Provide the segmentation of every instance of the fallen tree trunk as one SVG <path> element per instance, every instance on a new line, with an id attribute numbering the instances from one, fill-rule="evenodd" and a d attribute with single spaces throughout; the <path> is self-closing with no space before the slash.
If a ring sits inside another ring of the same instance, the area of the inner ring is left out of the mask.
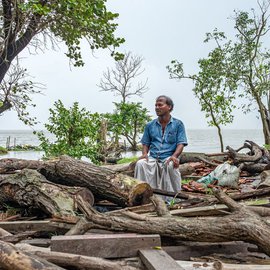
<path id="1" fill-rule="evenodd" d="M 76 199 L 79 194 L 87 204 L 93 205 L 94 201 L 94 198 L 92 194 L 88 189 L 80 187 L 71 187 L 63 186 L 52 183 L 45 179 L 45 177 L 36 171 L 28 169 L 24 169 L 19 173 L 3 176 L 0 182 L 0 203 L 7 203 L 14 202 L 20 206 L 37 208 L 50 215 L 55 217 L 76 216 L 77 207 L 76 203 Z"/>
<path id="2" fill-rule="evenodd" d="M 105 215 L 97 212 L 79 201 L 79 206 L 93 226 L 104 226 L 104 228 L 109 228 L 118 231 L 125 231 L 148 234 L 159 234 L 166 237 L 171 237 L 175 239 L 190 241 L 211 242 L 240 241 L 244 241 L 258 245 L 267 255 L 270 255 L 270 246 L 269 239 L 270 227 L 260 216 L 243 206 L 239 205 L 221 191 L 216 191 L 216 195 L 219 200 L 228 206 L 232 213 L 231 215 L 215 218 L 196 218 L 152 217 L 139 215 L 132 213 L 123 212 L 122 216 Z"/>
<path id="3" fill-rule="evenodd" d="M 152 189 L 148 184 L 123 174 L 120 174 L 107 168 L 97 166 L 90 163 L 79 160 L 77 160 L 67 156 L 61 156 L 59 159 L 45 162 L 41 161 L 39 163 L 25 160 L 20 162 L 14 159 L 1 160 L 0 164 L 1 172 L 10 172 L 16 170 L 16 164 L 20 165 L 19 169 L 30 166 L 36 169 L 49 180 L 55 183 L 72 186 L 78 186 L 85 187 L 91 190 L 97 199 L 106 199 L 122 206 L 133 205 L 138 205 L 150 202 L 149 198 L 152 196 Z M 7 167 L 5 167 L 5 163 L 7 163 Z"/>
<path id="4" fill-rule="evenodd" d="M 0 267 L 6 270 L 64 270 L 64 268 L 62 268 L 56 265 L 46 261 L 46 260 L 35 257 L 29 256 L 19 250 L 11 244 L 0 241 Z"/>

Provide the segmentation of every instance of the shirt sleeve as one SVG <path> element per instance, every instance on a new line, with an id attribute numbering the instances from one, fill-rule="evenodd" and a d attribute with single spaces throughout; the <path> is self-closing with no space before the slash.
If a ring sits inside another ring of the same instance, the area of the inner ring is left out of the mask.
<path id="1" fill-rule="evenodd" d="M 180 121 L 179 122 L 177 134 L 177 145 L 182 144 L 185 146 L 189 145 L 188 144 L 185 130 L 184 124 Z"/>
<path id="2" fill-rule="evenodd" d="M 142 136 L 141 143 L 144 145 L 150 146 L 151 141 L 149 129 L 149 124 L 147 124 L 144 129 L 143 138 Z"/>

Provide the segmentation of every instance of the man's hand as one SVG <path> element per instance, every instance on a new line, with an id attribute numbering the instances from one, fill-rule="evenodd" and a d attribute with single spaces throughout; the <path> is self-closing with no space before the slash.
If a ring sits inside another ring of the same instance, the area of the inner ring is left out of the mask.
<path id="1" fill-rule="evenodd" d="M 169 164 L 170 161 L 172 161 L 175 169 L 177 169 L 179 166 L 179 159 L 173 156 L 172 156 L 167 160 L 167 164 Z"/>
<path id="2" fill-rule="evenodd" d="M 147 163 L 148 161 L 148 154 L 144 154 L 138 158 L 138 160 L 142 159 L 146 159 Z"/>

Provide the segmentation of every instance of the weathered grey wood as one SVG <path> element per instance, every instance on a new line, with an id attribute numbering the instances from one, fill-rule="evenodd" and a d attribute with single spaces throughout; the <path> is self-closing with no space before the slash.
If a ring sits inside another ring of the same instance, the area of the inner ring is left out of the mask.
<path id="1" fill-rule="evenodd" d="M 69 253 L 72 250 L 73 253 L 83 255 L 96 257 L 109 258 L 132 257 L 137 256 L 138 250 L 144 248 L 150 248 L 161 245 L 160 239 L 160 235 L 149 235 L 127 234 L 102 234 L 98 235 L 94 234 L 92 235 L 60 236 L 53 236 L 51 242 L 51 250 L 54 251 Z"/>
<path id="2" fill-rule="evenodd" d="M 220 261 L 216 262 L 202 262 L 182 261 L 175 261 L 183 268 L 181 269 L 190 270 L 195 270 L 193 269 L 200 270 L 268 270 L 270 269 L 269 265 L 265 265 L 245 264 L 233 264 L 221 263 Z"/>
<path id="3" fill-rule="evenodd" d="M 168 253 L 173 259 L 178 260 L 188 260 L 192 257 L 210 256 L 212 254 L 227 254 L 246 253 L 251 246 L 253 248 L 257 246 L 239 241 L 233 241 L 235 242 L 215 243 L 188 242 L 178 243 L 177 242 L 177 246 L 163 246 L 162 249 Z"/>
<path id="4" fill-rule="evenodd" d="M 182 209 L 170 210 L 171 215 L 177 215 L 185 217 L 203 216 L 207 216 L 220 215 L 230 214 L 229 208 L 226 205 L 222 204 L 217 204 L 215 205 L 198 207 Z M 270 210 L 268 207 L 264 207 L 257 205 L 258 206 L 246 205 L 246 207 L 254 212 L 255 212 L 261 216 L 270 216 Z M 246 204 L 241 204 L 244 205 Z"/>
<path id="5" fill-rule="evenodd" d="M 163 270 L 167 269 L 174 270 L 185 270 L 178 263 L 163 250 L 157 250 L 151 249 L 153 250 L 148 249 L 144 250 L 139 250 L 139 255 L 142 261 L 148 270 Z"/>
<path id="6" fill-rule="evenodd" d="M 4 229 L 0 227 L 0 237 L 3 237 L 13 235 L 11 233 L 6 230 L 4 230 Z"/>
<path id="7" fill-rule="evenodd" d="M 30 231 L 51 232 L 65 232 L 72 228 L 73 226 L 74 225 L 65 223 L 57 222 L 53 222 L 49 220 L 46 220 L 42 221 L 16 221 L 4 222 L 0 222 L 0 228 L 1 228 L 7 231 L 12 232 Z"/>
<path id="8" fill-rule="evenodd" d="M 36 238 L 32 239 L 28 239 L 20 241 L 20 243 L 24 244 L 28 244 L 34 246 L 48 248 L 50 246 L 51 240 L 52 239 L 42 238 Z"/>
<path id="9" fill-rule="evenodd" d="M 16 247 L 20 250 L 47 260 L 63 267 L 72 267 L 72 269 L 93 270 L 138 270 L 138 268 L 130 266 L 125 262 L 115 262 L 107 260 L 100 258 L 84 256 L 74 254 L 59 252 L 53 252 L 46 248 L 36 247 L 31 246 L 27 244 L 17 244 Z"/>

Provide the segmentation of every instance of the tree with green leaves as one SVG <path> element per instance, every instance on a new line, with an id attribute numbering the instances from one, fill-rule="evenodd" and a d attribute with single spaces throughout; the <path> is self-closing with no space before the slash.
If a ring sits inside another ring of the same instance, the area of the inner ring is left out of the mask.
<path id="1" fill-rule="evenodd" d="M 115 62 L 115 67 L 111 69 L 107 68 L 107 71 L 103 73 L 103 77 L 100 82 L 98 86 L 102 91 L 109 92 L 113 92 L 117 96 L 121 96 L 121 103 L 126 103 L 128 98 L 135 96 L 141 96 L 148 90 L 147 85 L 148 78 L 144 81 L 136 81 L 139 76 L 145 71 L 142 67 L 142 63 L 144 59 L 140 56 L 134 55 L 130 52 L 125 54 L 123 59 Z M 134 86 L 134 82 L 137 84 Z"/>
<path id="2" fill-rule="evenodd" d="M 108 130 L 112 132 L 115 137 L 123 136 L 127 140 L 131 147 L 131 149 L 135 151 L 138 150 L 138 142 L 139 136 L 143 131 L 144 127 L 148 121 L 152 120 L 151 119 L 146 108 L 143 108 L 141 103 L 126 103 L 123 102 L 119 103 L 115 103 L 116 108 L 114 112 L 110 117 L 108 125 Z"/>
<path id="3" fill-rule="evenodd" d="M 244 113 L 249 112 L 254 109 L 258 110 L 263 128 L 265 143 L 270 145 L 270 50 L 265 46 L 265 42 L 269 36 L 269 12 L 270 0 L 258 2 L 258 15 L 253 9 L 251 12 L 235 11 L 233 18 L 235 25 L 235 34 L 232 39 L 228 39 L 225 34 L 216 30 L 212 33 L 207 33 L 206 42 L 215 41 L 216 47 L 210 54 L 217 51 L 223 58 L 222 66 L 218 66 L 220 64 L 218 60 L 214 64 L 218 68 L 214 71 L 210 68 L 210 72 L 200 72 L 196 75 L 201 76 L 205 73 L 204 80 L 211 81 L 214 73 L 215 81 L 220 82 L 225 85 L 224 92 L 222 99 L 223 108 L 226 112 L 225 117 L 229 116 L 229 123 L 232 116 L 230 110 L 231 106 L 228 102 L 233 96 L 237 97 L 241 100 L 245 99 L 241 107 Z M 181 73 L 181 65 L 171 67 L 172 71 L 183 77 Z M 217 104 L 217 100 L 211 97 L 210 102 L 211 106 Z M 204 62 L 199 62 L 200 66 Z M 207 113 L 211 113 L 209 108 Z M 220 98 L 218 94 L 216 97 Z"/>
<path id="4" fill-rule="evenodd" d="M 171 63 L 171 66 L 167 67 L 171 79 L 191 79 L 194 83 L 193 91 L 201 106 L 201 110 L 206 113 L 205 115 L 208 120 L 208 125 L 216 127 L 218 131 L 221 152 L 224 152 L 224 143 L 221 129 L 221 125 L 225 125 L 233 122 L 233 117 L 232 112 L 235 107 L 233 103 L 237 86 L 234 80 L 227 79 L 227 75 L 232 71 L 228 67 L 227 58 L 229 47 L 228 50 L 223 50 L 218 47 L 210 52 L 207 58 L 201 59 L 198 61 L 199 67 L 199 71 L 197 74 L 187 75 L 184 73 L 183 64 L 174 59 Z M 218 34 L 216 38 L 218 42 Z"/>
<path id="5" fill-rule="evenodd" d="M 254 10 L 250 13 L 241 11 L 239 12 L 235 12 L 235 30 L 236 28 L 235 42 L 231 44 L 231 50 L 230 65 L 233 66 L 234 74 L 237 74 L 236 80 L 237 80 L 239 87 L 239 97 L 245 97 L 248 102 L 242 105 L 242 108 L 245 113 L 251 111 L 254 107 L 258 110 L 262 124 L 265 142 L 266 144 L 270 144 L 270 50 L 266 46 L 267 38 L 269 38 L 269 31 L 270 27 L 269 22 L 269 9 L 270 1 L 258 2 L 259 8 L 259 14 L 256 14 Z"/>
<path id="6" fill-rule="evenodd" d="M 14 1 L 8 0 L 2 0 L 0 4 L 0 81 L 1 84 L 13 61 L 25 47 L 33 46 L 35 50 L 46 48 L 49 41 L 52 45 L 62 41 L 67 47 L 67 55 L 75 66 L 82 66 L 83 64 L 80 47 L 80 43 L 82 39 L 86 39 L 92 50 L 102 48 L 110 48 L 112 54 L 117 60 L 123 56 L 115 52 L 115 48 L 125 41 L 121 38 L 118 38 L 114 35 L 117 25 L 114 21 L 119 15 L 108 11 L 105 5 L 106 0 L 55 0 L 51 1 L 47 0 L 18 0 Z M 0 104 L 0 108 L 3 112 L 5 108 L 4 104 Z"/>
<path id="7" fill-rule="evenodd" d="M 49 157 L 53 156 L 57 156 L 65 154 L 79 159 L 84 156 L 88 158 L 95 163 L 99 163 L 100 135 L 100 127 L 101 117 L 98 113 L 92 114 L 84 108 L 80 109 L 77 101 L 71 107 L 67 109 L 59 99 L 58 101 L 54 103 L 54 107 L 49 110 L 50 112 L 49 123 L 45 124 L 46 129 L 57 138 L 51 143 L 42 131 L 37 133 L 38 137 L 41 142 L 41 147 L 45 152 L 45 156 Z"/>

